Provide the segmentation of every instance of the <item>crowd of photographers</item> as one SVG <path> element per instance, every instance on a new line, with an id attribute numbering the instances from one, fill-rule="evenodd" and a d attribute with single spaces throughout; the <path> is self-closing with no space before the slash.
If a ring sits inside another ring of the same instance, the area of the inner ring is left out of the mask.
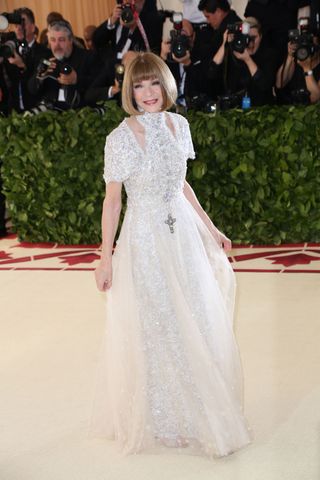
<path id="1" fill-rule="evenodd" d="M 51 109 L 60 111 L 82 107 L 86 105 L 94 107 L 110 99 L 120 100 L 121 84 L 126 65 L 137 51 L 150 50 L 161 56 L 168 65 L 176 79 L 179 95 L 177 103 L 177 111 L 192 108 L 208 111 L 243 106 L 243 108 L 268 104 L 310 104 L 320 100 L 320 87 L 319 14 L 315 4 L 307 0 L 249 0 L 242 20 L 232 8 L 228 0 L 183 0 L 183 14 L 157 9 L 156 0 L 118 0 L 110 17 L 97 27 L 89 25 L 84 32 L 84 40 L 74 36 L 71 24 L 55 11 L 48 15 L 48 28 L 39 34 L 33 12 L 27 8 L 21 8 L 11 13 L 1 13 L 0 18 L 0 112 L 5 116 L 15 111 L 28 115 Z M 168 38 L 163 38 L 163 25 L 168 16 L 173 24 Z"/>

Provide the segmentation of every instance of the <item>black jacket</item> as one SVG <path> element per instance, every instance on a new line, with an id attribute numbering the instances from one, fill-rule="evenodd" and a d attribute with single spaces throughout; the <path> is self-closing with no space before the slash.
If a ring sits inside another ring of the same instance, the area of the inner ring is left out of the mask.
<path id="1" fill-rule="evenodd" d="M 310 96 L 308 92 L 306 81 L 303 68 L 298 64 L 295 65 L 294 73 L 291 79 L 287 84 L 287 85 L 280 89 L 276 88 L 277 103 L 290 105 L 291 104 L 310 104 Z M 313 74 L 316 81 L 318 82 L 320 78 L 320 63 L 313 68 Z"/>
<path id="2" fill-rule="evenodd" d="M 184 89 L 183 95 L 186 101 L 187 107 L 197 106 L 198 99 L 203 98 L 209 99 L 209 86 L 203 73 L 203 64 L 202 60 L 191 57 L 192 62 L 189 66 L 183 67 L 183 71 L 182 75 L 185 75 Z M 178 89 L 182 79 L 180 65 L 176 62 L 166 62 L 168 66 L 176 81 Z"/>
<path id="3" fill-rule="evenodd" d="M 247 4 L 244 15 L 246 17 L 253 17 L 258 19 L 262 26 L 263 38 L 268 47 L 275 49 L 275 53 L 277 56 L 278 66 L 280 66 L 287 52 L 288 34 L 288 29 L 297 29 L 297 19 L 298 9 L 305 6 L 310 5 L 310 0 L 269 0 L 265 1 L 257 0 L 250 0 Z"/>
<path id="4" fill-rule="evenodd" d="M 30 78 L 28 85 L 31 94 L 37 96 L 38 103 L 43 102 L 47 104 L 51 108 L 58 108 L 63 110 L 67 109 L 80 107 L 84 105 L 84 95 L 87 89 L 97 74 L 98 73 L 99 65 L 96 55 L 91 51 L 85 50 L 73 45 L 73 49 L 69 58 L 65 59 L 65 63 L 71 66 L 77 73 L 77 83 L 74 85 L 63 86 L 56 80 L 50 77 L 39 80 L 36 73 Z M 62 87 L 65 92 L 66 102 L 59 101 L 59 92 Z"/>
<path id="5" fill-rule="evenodd" d="M 28 82 L 29 80 L 35 72 L 40 60 L 44 58 L 49 58 L 50 54 L 50 50 L 35 41 L 30 48 L 24 60 L 27 68 L 23 71 L 16 66 L 11 64 L 7 61 L 5 61 L 4 66 L 8 77 L 10 81 L 9 92 L 9 111 L 13 109 L 19 112 L 30 109 L 36 105 L 37 101 L 37 97 L 30 92 L 28 88 Z"/>
<path id="6" fill-rule="evenodd" d="M 104 66 L 94 80 L 87 90 L 84 99 L 86 104 L 93 106 L 98 102 L 110 100 L 108 94 L 110 87 L 114 85 L 115 81 L 115 62 L 111 61 L 107 61 Z M 117 100 L 120 104 L 120 93 L 111 98 Z"/>
<path id="7" fill-rule="evenodd" d="M 219 49 L 223 41 L 223 35 L 227 28 L 229 24 L 233 24 L 237 22 L 241 22 L 241 18 L 237 15 L 235 11 L 231 9 L 221 23 L 218 29 L 214 29 L 210 27 L 211 33 L 211 38 L 210 43 L 208 43 L 206 47 L 206 51 L 202 52 L 203 66 L 203 75 L 209 85 L 209 96 L 214 99 L 216 98 L 219 93 L 219 90 L 221 90 L 221 86 L 217 86 L 214 82 L 210 81 L 211 76 L 209 72 L 211 63 L 214 56 Z"/>
<path id="8" fill-rule="evenodd" d="M 252 76 L 244 61 L 237 59 L 233 54 L 229 45 L 226 46 L 226 51 L 223 63 L 218 65 L 212 61 L 209 67 L 209 76 L 215 84 L 217 89 L 217 96 L 224 95 L 234 94 L 241 91 L 246 91 L 251 99 L 251 105 L 256 106 L 274 103 L 273 89 L 277 67 L 277 61 L 274 50 L 265 47 L 262 42 L 257 52 L 251 57 L 258 67 L 256 73 Z"/>
<path id="9" fill-rule="evenodd" d="M 121 26 L 118 22 L 112 30 L 107 28 L 108 23 L 106 20 L 96 29 L 93 35 L 93 42 L 96 49 L 101 52 L 105 59 L 109 59 L 114 60 L 117 56 L 118 51 L 121 51 L 129 36 L 131 40 L 130 50 L 139 51 L 145 51 L 146 49 L 145 43 L 138 27 L 137 26 L 131 34 L 129 29 Z M 147 8 L 146 3 L 140 15 L 140 19 L 145 31 L 152 52 L 159 54 L 160 53 L 162 37 L 163 21 L 165 20 L 160 16 L 156 10 Z M 121 29 L 120 41 L 116 42 L 118 29 Z"/>

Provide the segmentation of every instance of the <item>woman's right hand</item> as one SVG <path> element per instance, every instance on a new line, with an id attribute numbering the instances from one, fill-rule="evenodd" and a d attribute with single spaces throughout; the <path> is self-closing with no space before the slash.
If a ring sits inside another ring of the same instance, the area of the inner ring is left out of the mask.
<path id="1" fill-rule="evenodd" d="M 112 263 L 111 261 L 106 264 L 101 264 L 96 268 L 95 273 L 95 277 L 96 283 L 98 290 L 103 292 L 111 288 L 112 284 Z"/>

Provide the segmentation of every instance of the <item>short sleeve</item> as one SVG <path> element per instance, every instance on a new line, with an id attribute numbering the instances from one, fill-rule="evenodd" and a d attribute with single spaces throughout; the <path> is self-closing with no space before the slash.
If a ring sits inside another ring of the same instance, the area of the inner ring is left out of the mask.
<path id="1" fill-rule="evenodd" d="M 182 142 L 183 146 L 186 156 L 187 159 L 195 159 L 195 153 L 194 149 L 190 130 L 189 123 L 186 118 L 180 116 L 181 120 L 181 124 Z"/>
<path id="2" fill-rule="evenodd" d="M 123 182 L 128 179 L 132 171 L 133 158 L 132 147 L 129 147 L 126 133 L 120 125 L 119 127 L 114 130 L 107 136 L 104 151 L 104 173 L 103 177 L 106 183 L 113 182 Z"/>

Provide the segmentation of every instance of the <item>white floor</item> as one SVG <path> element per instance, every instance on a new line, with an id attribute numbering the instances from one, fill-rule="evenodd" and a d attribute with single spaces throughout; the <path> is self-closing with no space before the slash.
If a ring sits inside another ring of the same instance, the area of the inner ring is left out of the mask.
<path id="1" fill-rule="evenodd" d="M 87 423 L 90 413 L 97 357 L 104 326 L 104 296 L 95 289 L 92 271 L 36 271 L 0 270 L 0 480 L 217 480 L 320 480 L 320 274 L 237 273 L 238 291 L 236 330 L 242 356 L 245 378 L 245 410 L 254 434 L 254 441 L 251 446 L 229 457 L 217 460 L 175 454 L 120 457 L 111 442 L 87 438 Z"/>

